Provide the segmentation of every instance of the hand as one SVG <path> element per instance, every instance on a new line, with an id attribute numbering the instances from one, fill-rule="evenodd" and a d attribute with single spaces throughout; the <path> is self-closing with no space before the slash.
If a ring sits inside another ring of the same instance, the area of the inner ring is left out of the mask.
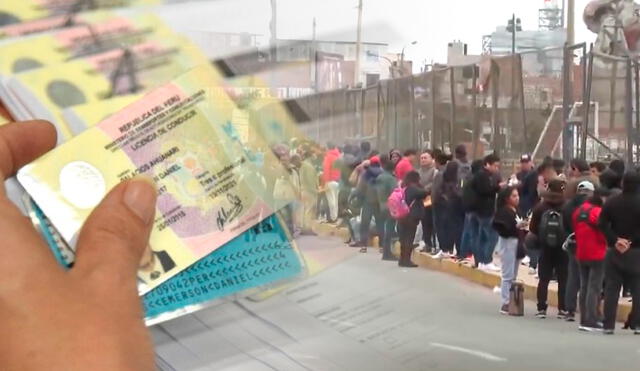
<path id="1" fill-rule="evenodd" d="M 622 254 L 626 253 L 630 248 L 631 246 L 631 241 L 628 240 L 623 238 L 618 238 L 615 244 L 615 247 L 618 252 Z"/>
<path id="2" fill-rule="evenodd" d="M 75 267 L 65 272 L 57 263 L 43 240 L 30 223 L 8 199 L 0 185 L 0 234 L 3 238 L 0 250 L 0 319 L 0 370 L 152 370 L 154 366 L 154 355 L 150 336 L 143 323 L 143 311 L 137 292 L 136 273 L 152 227 L 156 197 L 155 187 L 143 180 L 135 179 L 116 186 L 92 213 L 82 229 L 78 240 Z M 24 123 L 13 123 L 0 127 L 0 170 L 2 182 L 22 166 L 32 161 L 56 145 L 55 129 L 47 122 L 35 121 Z"/>

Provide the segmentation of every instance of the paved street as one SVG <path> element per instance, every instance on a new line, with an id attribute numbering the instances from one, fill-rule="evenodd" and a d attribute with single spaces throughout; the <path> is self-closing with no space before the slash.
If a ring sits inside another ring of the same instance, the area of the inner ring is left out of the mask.
<path id="1" fill-rule="evenodd" d="M 499 297 L 488 289 L 448 275 L 421 269 L 399 269 L 395 263 L 381 261 L 377 252 L 370 249 L 369 254 L 347 254 L 351 257 L 265 301 L 255 302 L 249 300 L 225 301 L 207 310 L 155 327 L 153 332 L 157 345 L 158 363 L 161 369 L 172 370 L 508 370 L 636 370 L 640 364 L 640 337 L 620 330 L 616 336 L 580 333 L 576 325 L 551 317 L 545 320 L 534 319 L 535 305 L 528 301 L 524 319 L 498 315 Z M 298 240 L 302 249 L 317 256 L 333 252 L 344 255 L 346 247 L 337 240 L 307 237 Z"/>

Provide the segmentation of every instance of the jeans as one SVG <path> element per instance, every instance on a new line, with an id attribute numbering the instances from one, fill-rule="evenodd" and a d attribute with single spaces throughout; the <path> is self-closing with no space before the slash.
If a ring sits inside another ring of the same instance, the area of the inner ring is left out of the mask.
<path id="1" fill-rule="evenodd" d="M 632 248 L 624 254 L 620 254 L 617 250 L 609 249 L 605 261 L 605 290 L 604 313 L 604 329 L 614 329 L 615 325 L 618 303 L 623 282 L 630 282 L 633 303 L 630 317 L 634 323 L 629 323 L 638 327 L 640 320 L 640 249 L 636 248 Z"/>
<path id="2" fill-rule="evenodd" d="M 437 237 L 439 244 L 440 249 L 445 252 L 452 252 L 453 250 L 452 232 L 451 223 L 447 219 L 447 215 L 448 203 L 444 202 L 439 202 L 433 206 L 433 210 Z"/>
<path id="3" fill-rule="evenodd" d="M 581 272 L 580 267 L 573 253 L 567 253 L 568 259 L 568 275 L 566 291 L 565 296 L 565 307 L 568 312 L 575 313 L 577 308 L 577 302 L 578 292 L 581 288 Z"/>
<path id="4" fill-rule="evenodd" d="M 565 302 L 565 298 L 568 270 L 568 258 L 566 252 L 560 248 L 543 248 L 541 254 L 538 268 L 539 280 L 537 288 L 537 298 L 538 302 L 537 307 L 538 310 L 547 310 L 548 286 L 553 276 L 554 270 L 557 274 L 558 286 L 558 311 L 566 311 Z"/>
<path id="5" fill-rule="evenodd" d="M 364 246 L 368 246 L 370 239 L 370 234 L 369 236 L 371 222 L 372 218 L 375 218 L 375 225 L 382 242 L 383 234 L 383 224 L 381 220 L 381 214 L 379 206 L 377 202 L 376 203 L 364 202 L 362 210 L 362 214 L 360 228 L 360 238 L 359 242 Z"/>
<path id="6" fill-rule="evenodd" d="M 338 217 L 338 201 L 339 183 L 335 181 L 329 181 L 326 186 L 326 192 L 325 192 L 328 204 L 329 212 L 329 217 L 330 221 L 336 221 Z"/>
<path id="7" fill-rule="evenodd" d="M 474 245 L 476 242 L 478 234 L 478 222 L 473 213 L 467 212 L 465 215 L 463 226 L 463 232 L 461 240 L 461 247 L 459 253 L 458 251 L 459 257 L 463 258 L 467 256 L 472 253 L 474 249 Z"/>
<path id="8" fill-rule="evenodd" d="M 513 283 L 517 277 L 520 260 L 517 258 L 518 238 L 507 238 L 499 237 L 497 245 L 497 251 L 501 258 L 502 265 L 501 266 L 501 297 L 503 305 L 509 304 L 510 296 L 510 290 Z"/>
<path id="9" fill-rule="evenodd" d="M 381 241 L 383 250 L 382 259 L 388 260 L 389 259 L 394 259 L 391 249 L 392 237 L 395 232 L 396 226 L 396 222 L 391 216 L 388 211 L 381 212 L 381 220 L 380 222 L 383 226 L 384 233 L 381 237 Z"/>
<path id="10" fill-rule="evenodd" d="M 435 236 L 434 229 L 434 216 L 433 207 L 429 207 L 425 209 L 425 213 L 423 218 L 421 222 L 423 235 L 423 240 L 427 248 L 436 246 L 434 240 Z"/>
<path id="11" fill-rule="evenodd" d="M 493 253 L 499 237 L 491 225 L 492 221 L 492 217 L 483 217 L 473 213 L 472 218 L 472 223 L 477 223 L 477 236 L 475 239 L 473 251 L 474 258 L 477 264 L 490 264 L 493 260 Z"/>
<path id="12" fill-rule="evenodd" d="M 604 278 L 604 261 L 585 261 L 579 262 L 580 280 L 580 298 L 579 296 L 581 317 L 580 321 L 581 325 L 592 327 L 596 325 L 599 320 L 598 315 L 598 305 Z"/>

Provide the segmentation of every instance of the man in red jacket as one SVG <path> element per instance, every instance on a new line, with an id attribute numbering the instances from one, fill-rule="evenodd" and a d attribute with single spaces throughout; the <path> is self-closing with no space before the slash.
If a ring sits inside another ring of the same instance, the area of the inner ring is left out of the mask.
<path id="1" fill-rule="evenodd" d="M 603 203 L 602 192 L 598 191 L 573 212 L 572 219 L 575 232 L 576 246 L 575 256 L 580 268 L 580 286 L 579 305 L 581 317 L 579 330 L 584 331 L 602 331 L 603 326 L 598 320 L 597 311 L 600 294 L 602 290 L 605 270 L 604 263 L 607 247 L 607 242 L 605 236 L 597 226 Z"/>
<path id="2" fill-rule="evenodd" d="M 329 208 L 330 222 L 335 222 L 338 217 L 338 198 L 340 173 L 339 169 L 334 168 L 334 162 L 342 155 L 336 145 L 331 142 L 327 144 L 327 150 L 323 162 L 323 171 L 322 180 L 325 186 L 326 191 L 325 192 Z"/>
<path id="3" fill-rule="evenodd" d="M 400 181 L 402 181 L 408 172 L 415 170 L 417 159 L 417 151 L 412 149 L 408 149 L 410 150 L 405 151 L 404 156 L 398 163 L 396 166 L 395 171 L 396 178 Z"/>

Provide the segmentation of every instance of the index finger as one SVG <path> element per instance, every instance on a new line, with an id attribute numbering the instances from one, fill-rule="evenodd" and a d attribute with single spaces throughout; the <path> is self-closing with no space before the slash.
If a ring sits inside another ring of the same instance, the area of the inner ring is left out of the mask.
<path id="1" fill-rule="evenodd" d="M 0 180 L 4 181 L 8 177 L 13 176 L 18 169 L 34 160 L 55 147 L 56 141 L 56 133 L 55 129 L 51 123 L 39 120 L 16 123 L 11 123 L 0 127 Z"/>

